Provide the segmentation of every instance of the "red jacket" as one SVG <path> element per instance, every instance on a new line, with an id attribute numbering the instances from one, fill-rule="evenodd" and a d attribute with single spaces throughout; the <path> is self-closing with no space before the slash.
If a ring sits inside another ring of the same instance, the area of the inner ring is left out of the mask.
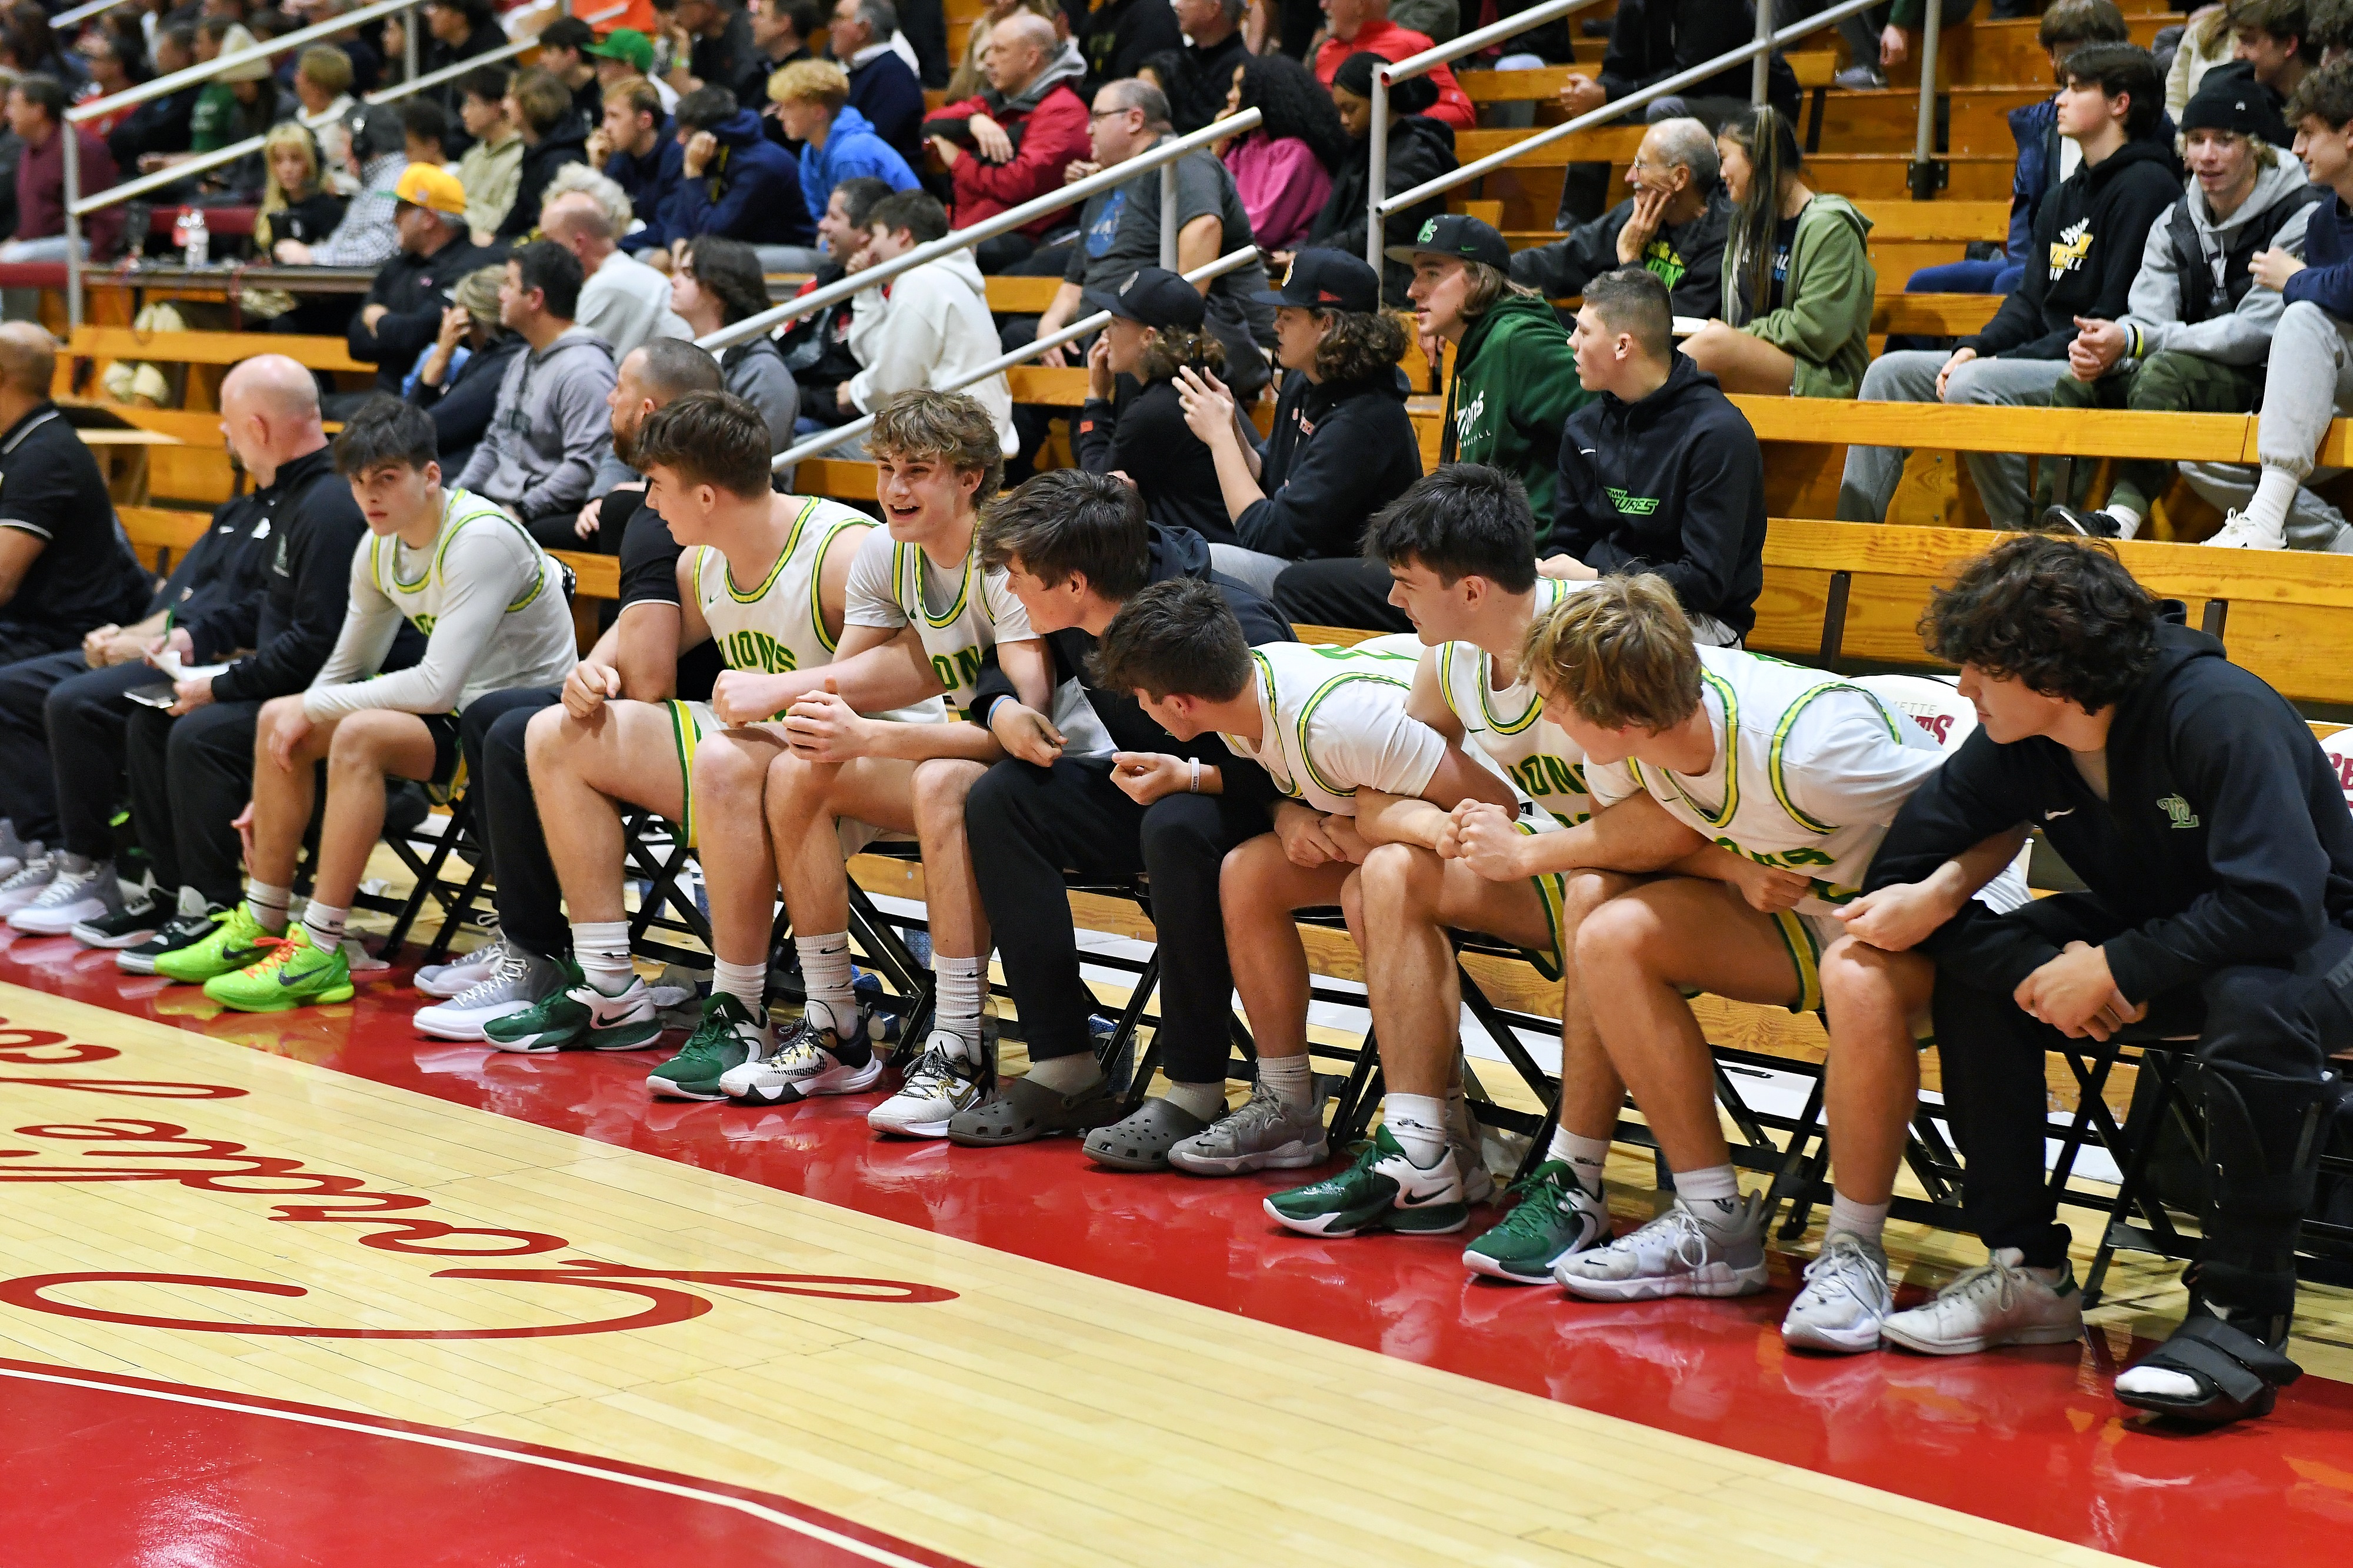
<path id="1" fill-rule="evenodd" d="M 1070 163 L 1092 157 L 1088 106 L 1066 82 L 1058 84 L 1027 113 L 995 114 L 979 96 L 933 110 L 925 119 L 927 135 L 933 121 L 966 119 L 987 113 L 1016 142 L 1015 157 L 1004 165 L 987 163 L 965 145 L 950 171 L 955 197 L 951 222 L 961 229 L 1064 185 L 1063 171 Z M 1021 232 L 1040 238 L 1059 222 L 1066 226 L 1075 217 L 1075 206 L 1025 226 Z"/>
<path id="2" fill-rule="evenodd" d="M 117 168 L 104 141 L 86 128 L 72 128 L 60 123 L 40 147 L 25 146 L 16 167 L 17 239 L 59 237 L 65 233 L 64 172 L 65 134 L 78 134 L 80 193 L 85 198 L 118 184 Z M 92 257 L 110 257 L 115 253 L 123 224 L 123 207 L 117 204 L 90 214 L 82 228 Z"/>
<path id="3" fill-rule="evenodd" d="M 1365 21 L 1354 40 L 1327 39 L 1316 55 L 1314 67 L 1315 78 L 1328 89 L 1341 63 L 1353 54 L 1369 51 L 1395 63 L 1434 47 L 1429 37 L 1385 19 Z M 1439 90 L 1439 100 L 1423 113 L 1461 132 L 1475 128 L 1474 106 L 1462 91 L 1450 67 L 1442 64 L 1427 75 Z"/>

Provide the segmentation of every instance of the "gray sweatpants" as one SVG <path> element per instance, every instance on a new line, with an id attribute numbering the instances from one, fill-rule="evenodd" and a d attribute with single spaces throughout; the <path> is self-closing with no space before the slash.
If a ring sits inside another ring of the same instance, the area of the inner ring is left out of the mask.
<path id="1" fill-rule="evenodd" d="M 2331 419 L 2353 408 L 2353 329 L 2309 301 L 2296 301 L 2285 307 L 2271 344 L 2258 428 L 2258 454 L 2263 467 L 2284 469 L 2303 480 L 2331 478 L 2337 470 L 2316 470 L 2314 459 Z M 2353 553 L 2353 531 L 2343 514 L 2306 488 L 2298 489 L 2285 523 L 2288 548 Z M 2261 471 L 2240 465 L 2185 463 L 2181 471 L 2186 481 L 2208 501 L 2226 510 L 2243 509 L 2254 493 Z"/>
<path id="2" fill-rule="evenodd" d="M 1997 359 L 1972 360 L 1957 369 L 1947 383 L 1946 402 L 1950 405 L 2048 406 L 2052 384 L 2068 372 L 2065 361 Z M 1837 505 L 1841 521 L 1882 521 L 1903 472 L 1907 448 L 1849 447 Z M 1995 526 L 2031 526 L 2027 458 L 2024 455 L 1970 453 L 1964 459 Z M 1935 402 L 1936 375 L 1950 355 L 1942 350 L 1889 352 L 1869 365 L 1858 392 L 1860 400 Z"/>

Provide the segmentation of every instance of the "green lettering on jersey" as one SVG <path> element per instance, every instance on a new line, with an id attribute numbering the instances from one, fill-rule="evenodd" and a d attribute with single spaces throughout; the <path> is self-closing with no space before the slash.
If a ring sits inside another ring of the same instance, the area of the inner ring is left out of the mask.
<path id="1" fill-rule="evenodd" d="M 422 635 L 430 637 L 438 620 L 438 616 L 428 614 L 418 614 L 410 617 L 412 623 Z"/>
<path id="2" fill-rule="evenodd" d="M 797 668 L 797 658 L 792 650 L 765 632 L 753 628 L 743 628 L 730 633 L 723 639 L 720 651 L 724 661 L 730 668 L 772 673 L 790 672 Z"/>
<path id="3" fill-rule="evenodd" d="M 1604 486 L 1605 492 L 1620 513 L 1631 516 L 1648 516 L 1654 513 L 1661 503 L 1659 498 L 1638 497 L 1618 488 Z"/>

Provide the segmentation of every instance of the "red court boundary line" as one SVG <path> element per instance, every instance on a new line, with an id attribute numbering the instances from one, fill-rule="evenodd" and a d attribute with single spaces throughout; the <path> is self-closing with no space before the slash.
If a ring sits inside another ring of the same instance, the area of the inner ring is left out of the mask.
<path id="1" fill-rule="evenodd" d="M 0 1377 L 125 1394 L 387 1437 L 587 1477 L 731 1510 L 887 1568 L 973 1568 L 964 1560 L 923 1548 L 837 1515 L 772 1493 L 500 1436 L 470 1434 L 387 1417 L 121 1374 L 0 1358 Z"/>

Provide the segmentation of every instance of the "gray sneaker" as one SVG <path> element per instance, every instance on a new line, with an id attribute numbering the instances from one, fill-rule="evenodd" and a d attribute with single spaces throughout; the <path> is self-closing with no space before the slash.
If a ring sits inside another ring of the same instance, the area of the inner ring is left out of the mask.
<path id="1" fill-rule="evenodd" d="M 418 1010 L 412 1020 L 421 1033 L 446 1040 L 470 1042 L 484 1040 L 484 1026 L 492 1020 L 525 1011 L 535 1003 L 561 988 L 565 976 L 561 965 L 501 941 L 496 947 L 501 958 L 498 966 L 471 986 L 453 997 Z"/>
<path id="2" fill-rule="evenodd" d="M 1680 1197 L 1657 1218 L 1624 1237 L 1560 1260 L 1555 1277 L 1573 1295 L 1599 1300 L 1641 1300 L 1674 1296 L 1728 1297 L 1750 1294 L 1765 1288 L 1768 1275 L 1761 1244 L 1765 1203 L 1761 1193 L 1743 1197 L 1731 1214 L 1736 1228 L 1728 1238 L 1703 1225 Z"/>
<path id="3" fill-rule="evenodd" d="M 0 818 L 0 879 L 10 878 L 40 855 L 43 847 L 39 841 L 26 841 L 18 837 L 13 819 Z"/>
<path id="4" fill-rule="evenodd" d="M 1200 1133 L 1172 1145 L 1168 1156 L 1171 1165 L 1198 1175 L 1230 1175 L 1263 1169 L 1297 1169 L 1322 1163 L 1329 1155 L 1321 1084 L 1310 1106 L 1293 1107 L 1266 1084 L 1256 1085 L 1250 1100 Z"/>
<path id="5" fill-rule="evenodd" d="M 77 925 L 121 915 L 127 905 L 111 860 L 98 860 L 69 868 L 60 856 L 56 875 L 33 900 L 10 912 L 7 922 L 11 928 L 37 936 L 64 935 Z"/>
<path id="6" fill-rule="evenodd" d="M 449 1000 L 471 989 L 495 975 L 513 949 L 501 933 L 471 952 L 439 964 L 420 966 L 412 976 L 412 984 L 422 994 L 439 1000 Z"/>
<path id="7" fill-rule="evenodd" d="M 0 881 L 0 917 L 5 917 L 31 904 L 41 897 L 58 873 L 58 858 L 43 852 L 27 860 L 21 868 Z"/>
<path id="8" fill-rule="evenodd" d="M 1888 1268 L 1884 1251 L 1842 1232 L 1827 1235 L 1818 1257 L 1804 1268 L 1805 1284 L 1787 1311 L 1781 1329 L 1784 1342 L 1792 1347 L 1841 1353 L 1867 1352 L 1879 1347 L 1882 1323 L 1893 1310 Z"/>

